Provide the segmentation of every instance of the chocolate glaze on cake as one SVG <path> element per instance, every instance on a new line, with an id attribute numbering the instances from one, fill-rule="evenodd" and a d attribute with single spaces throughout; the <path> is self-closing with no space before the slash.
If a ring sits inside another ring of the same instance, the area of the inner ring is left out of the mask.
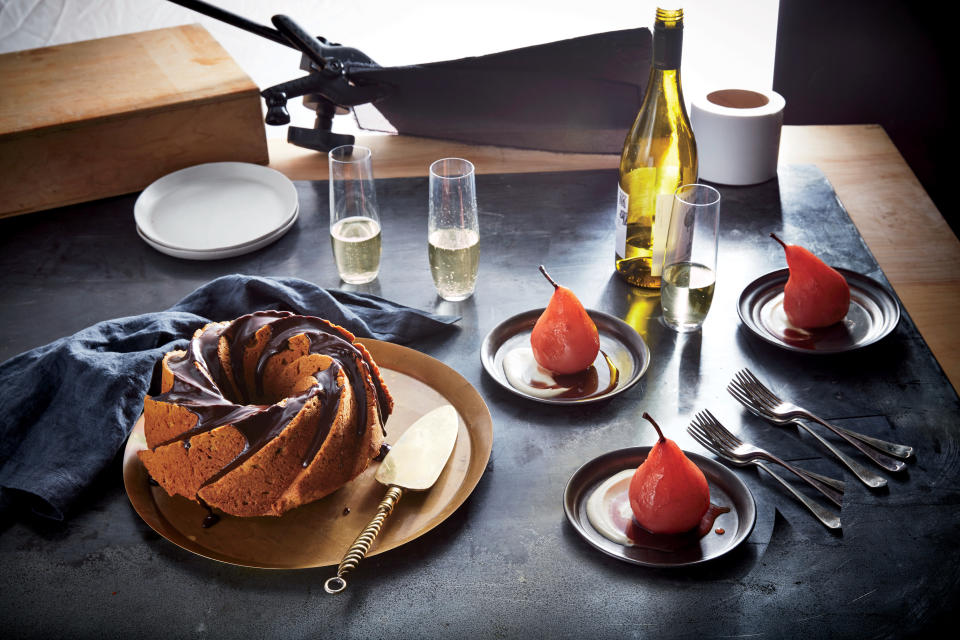
<path id="1" fill-rule="evenodd" d="M 353 336 L 345 330 L 322 319 L 279 311 L 263 311 L 244 316 L 230 323 L 208 326 L 191 340 L 190 347 L 182 357 L 168 359 L 167 366 L 173 377 L 172 386 L 165 392 L 152 397 L 155 402 L 177 404 L 197 416 L 196 422 L 191 428 L 154 446 L 153 450 L 179 441 L 189 450 L 191 438 L 229 424 L 243 435 L 244 447 L 234 458 L 200 485 L 201 489 L 218 481 L 261 450 L 282 432 L 312 398 L 319 398 L 320 419 L 301 463 L 302 467 L 308 467 L 322 447 L 336 418 L 344 390 L 337 380 L 345 378 L 353 390 L 352 397 L 356 405 L 356 438 L 362 439 L 368 427 L 368 407 L 367 388 L 372 386 L 376 403 L 376 416 L 382 431 L 393 405 L 368 352 L 353 343 Z M 332 360 L 331 366 L 312 374 L 318 383 L 279 402 L 266 397 L 264 390 L 264 372 L 270 359 L 288 349 L 288 343 L 294 336 L 305 336 L 309 341 L 309 353 L 327 356 Z M 249 387 L 244 369 L 244 350 L 253 343 L 259 331 L 268 325 L 270 329 L 269 337 L 256 360 L 253 389 Z M 221 354 L 225 347 L 229 354 L 229 372 L 225 370 Z"/>

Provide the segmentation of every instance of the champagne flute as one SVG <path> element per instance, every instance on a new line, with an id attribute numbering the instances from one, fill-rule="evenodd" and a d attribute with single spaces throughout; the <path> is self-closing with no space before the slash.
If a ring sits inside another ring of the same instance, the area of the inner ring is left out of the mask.
<path id="1" fill-rule="evenodd" d="M 663 263 L 661 294 L 662 318 L 667 326 L 681 333 L 697 331 L 701 328 L 711 306 L 716 279 L 720 193 L 708 185 L 690 184 L 679 187 L 675 192 Z"/>
<path id="2" fill-rule="evenodd" d="M 363 146 L 345 145 L 333 149 L 328 153 L 329 167 L 330 234 L 332 248 L 340 278 L 347 284 L 364 284 L 372 281 L 378 276 L 381 254 L 381 229 L 372 167 L 371 150 Z"/>
<path id="3" fill-rule="evenodd" d="M 430 167 L 429 181 L 428 251 L 432 277 L 439 296 L 447 301 L 462 301 L 474 293 L 479 262 L 479 231 L 476 198 L 474 165 L 467 160 L 456 158 L 446 158 L 435 161 Z"/>

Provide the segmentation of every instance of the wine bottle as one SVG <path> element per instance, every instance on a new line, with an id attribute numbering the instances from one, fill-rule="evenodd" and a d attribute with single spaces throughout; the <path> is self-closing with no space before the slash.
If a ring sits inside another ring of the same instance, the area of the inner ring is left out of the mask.
<path id="1" fill-rule="evenodd" d="M 683 11 L 658 9 L 653 32 L 653 63 L 641 108 L 625 140 L 619 168 L 616 229 L 616 272 L 627 281 L 636 286 L 655 289 L 660 287 L 663 256 L 674 193 L 679 186 L 697 182 L 697 160 L 696 145 L 682 94 L 680 76 L 683 28 Z"/>

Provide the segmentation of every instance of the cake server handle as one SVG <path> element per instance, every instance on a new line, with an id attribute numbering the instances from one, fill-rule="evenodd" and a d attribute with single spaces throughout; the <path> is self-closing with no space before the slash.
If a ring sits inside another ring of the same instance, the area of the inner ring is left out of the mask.
<path id="1" fill-rule="evenodd" d="M 379 534 L 386 518 L 390 515 L 403 494 L 403 488 L 392 484 L 388 489 L 385 496 L 378 505 L 376 514 L 351 545 L 338 566 L 336 576 L 327 579 L 324 584 L 325 591 L 330 594 L 335 594 L 343 591 L 348 585 L 344 577 L 347 573 L 355 569 L 368 552 L 374 541 Z"/>

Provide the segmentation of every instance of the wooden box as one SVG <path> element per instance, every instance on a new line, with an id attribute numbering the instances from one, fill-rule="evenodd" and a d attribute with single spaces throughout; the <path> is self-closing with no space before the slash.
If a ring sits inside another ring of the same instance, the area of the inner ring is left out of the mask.
<path id="1" fill-rule="evenodd" d="M 259 90 L 202 26 L 189 25 L 0 55 L 0 218 L 140 190 L 159 177 L 187 166 L 214 161 L 268 162 L 268 157 Z"/>

